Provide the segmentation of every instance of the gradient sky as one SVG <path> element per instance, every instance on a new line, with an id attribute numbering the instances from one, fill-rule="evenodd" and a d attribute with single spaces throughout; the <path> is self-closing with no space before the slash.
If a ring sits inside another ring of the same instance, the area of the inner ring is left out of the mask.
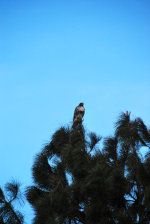
<path id="1" fill-rule="evenodd" d="M 47 1 L 37 0 L 0 0 L 0 7 L 0 126 L 0 185 L 2 186 L 13 178 L 19 180 L 22 184 L 23 188 L 32 184 L 32 178 L 31 169 L 35 155 L 39 152 L 50 139 L 55 130 L 63 125 L 71 124 L 73 115 L 74 109 L 80 102 L 84 102 L 86 110 L 84 121 L 85 126 L 88 131 L 93 131 L 103 136 L 107 136 L 113 134 L 114 122 L 121 111 L 131 110 L 132 117 L 140 116 L 149 127 L 150 123 L 150 4 L 149 0 L 102 0 L 70 0 L 66 1 L 52 0 Z M 34 214 L 27 203 L 23 209 L 25 216 L 26 223 L 31 224 L 31 219 Z"/>

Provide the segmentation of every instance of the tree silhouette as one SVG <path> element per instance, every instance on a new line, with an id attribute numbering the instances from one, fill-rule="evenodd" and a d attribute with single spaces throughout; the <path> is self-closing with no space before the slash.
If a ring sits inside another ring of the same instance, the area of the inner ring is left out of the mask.
<path id="1" fill-rule="evenodd" d="M 20 191 L 20 184 L 15 181 L 14 181 L 7 183 L 5 186 L 5 194 L 4 192 L 1 187 L 0 190 L 0 223 L 5 224 L 22 224 L 23 222 L 23 215 L 18 211 L 16 211 L 13 205 L 13 203 L 17 200 L 22 200 L 21 194 Z"/>
<path id="2" fill-rule="evenodd" d="M 27 188 L 26 195 L 28 200 L 34 208 L 35 214 L 33 224 L 69 224 L 73 223 L 94 224 L 122 224 L 129 223 L 150 224 L 150 153 L 143 160 L 140 151 L 141 148 L 149 149 L 150 145 L 150 131 L 139 117 L 132 121 L 129 112 L 122 113 L 115 124 L 115 134 L 111 137 L 104 138 L 103 147 L 100 149 L 98 144 L 102 138 L 94 133 L 87 134 L 84 129 L 82 122 L 74 128 L 69 128 L 62 127 L 54 133 L 49 144 L 45 146 L 41 152 L 37 154 L 32 169 L 33 178 L 35 185 Z"/>

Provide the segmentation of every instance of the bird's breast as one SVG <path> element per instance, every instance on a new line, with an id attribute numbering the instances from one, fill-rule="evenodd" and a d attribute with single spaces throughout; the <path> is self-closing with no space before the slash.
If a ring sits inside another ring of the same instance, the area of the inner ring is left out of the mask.
<path id="1" fill-rule="evenodd" d="M 79 107 L 79 111 L 85 112 L 83 111 L 85 111 L 84 107 Z"/>

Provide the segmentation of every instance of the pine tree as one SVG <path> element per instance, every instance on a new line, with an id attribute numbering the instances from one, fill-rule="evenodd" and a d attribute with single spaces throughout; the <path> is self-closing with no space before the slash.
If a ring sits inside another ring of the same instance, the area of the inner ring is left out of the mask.
<path id="1" fill-rule="evenodd" d="M 5 186 L 5 191 L 2 190 L 2 188 L 0 188 L 0 223 L 3 224 L 22 224 L 23 222 L 23 216 L 20 212 L 15 210 L 14 205 L 13 205 L 16 200 L 22 200 L 23 202 L 20 190 L 20 184 L 15 181 L 10 181 L 12 182 L 8 182 Z"/>
<path id="2" fill-rule="evenodd" d="M 49 144 L 45 146 L 39 154 L 37 154 L 32 168 L 32 172 L 35 185 L 28 187 L 26 194 L 28 200 L 34 208 L 35 214 L 33 224 L 69 224 L 73 223 L 90 224 L 123 224 L 127 223 L 132 224 L 137 223 L 142 224 L 146 224 L 150 223 L 150 175 L 149 171 L 150 165 L 150 156 L 148 153 L 145 159 L 142 159 L 140 152 L 141 147 L 150 148 L 150 131 L 146 126 L 143 121 L 139 118 L 131 121 L 130 113 L 126 112 L 121 114 L 115 125 L 115 134 L 111 137 L 104 138 L 103 146 L 101 150 L 97 145 L 102 138 L 93 133 L 87 134 L 84 129 L 82 122 L 74 128 L 69 128 L 62 127 L 54 133 Z"/>

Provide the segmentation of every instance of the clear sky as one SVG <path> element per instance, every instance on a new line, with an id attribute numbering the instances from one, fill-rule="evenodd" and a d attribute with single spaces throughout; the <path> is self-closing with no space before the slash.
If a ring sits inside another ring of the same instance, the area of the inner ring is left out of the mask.
<path id="1" fill-rule="evenodd" d="M 63 125 L 71 124 L 73 115 L 74 109 L 80 102 L 84 102 L 86 110 L 84 121 L 85 126 L 88 131 L 93 131 L 103 136 L 111 135 L 113 132 L 114 122 L 121 111 L 130 110 L 133 117 L 139 116 L 145 121 L 148 126 L 150 125 L 150 0 L 144 0 L 67 0 L 29 0 L 0 0 L 0 140 L 0 185 L 2 186 L 13 177 L 21 182 L 23 188 L 32 184 L 31 173 L 31 169 L 34 157 L 48 141 L 57 128 Z M 27 202 L 24 209 L 26 223 L 30 224 L 33 214 Z"/>

